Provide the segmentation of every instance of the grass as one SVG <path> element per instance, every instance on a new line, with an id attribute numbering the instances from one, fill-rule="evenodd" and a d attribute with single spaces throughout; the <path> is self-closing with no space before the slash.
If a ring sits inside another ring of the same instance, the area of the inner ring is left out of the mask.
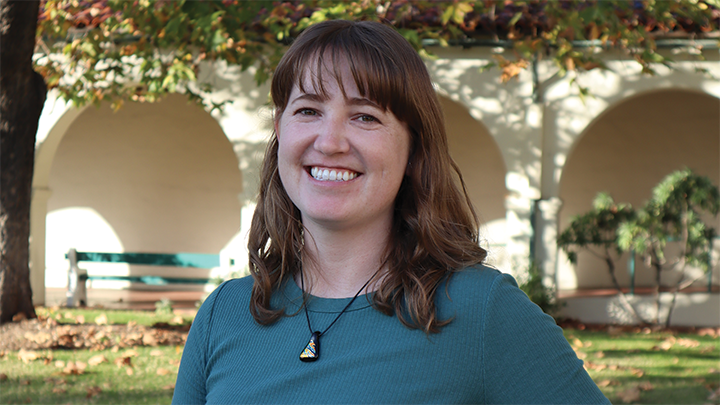
<path id="1" fill-rule="evenodd" d="M 129 350 L 115 348 L 101 351 L 81 350 L 38 351 L 36 359 L 18 352 L 10 352 L 0 356 L 0 403 L 32 403 L 55 404 L 80 403 L 166 404 L 170 403 L 183 347 L 137 347 Z M 612 333 L 586 330 L 566 329 L 565 336 L 585 363 L 589 373 L 603 392 L 613 403 L 654 404 L 720 404 L 720 399 L 709 399 L 712 393 L 720 389 L 720 341 L 717 337 L 661 332 L 641 331 L 637 333 L 610 331 Z M 142 325 L 152 325 L 158 322 L 169 322 L 174 316 L 163 312 L 94 310 L 82 309 L 39 309 L 38 313 L 43 316 L 53 317 L 62 323 L 73 321 L 82 316 L 88 323 L 105 313 L 108 323 L 125 323 L 132 321 Z M 91 359 L 103 356 L 104 361 L 96 365 Z"/>
<path id="2" fill-rule="evenodd" d="M 182 351 L 181 347 L 137 347 L 129 351 L 123 350 L 114 352 L 110 350 L 100 351 L 81 350 L 73 351 L 51 351 L 37 352 L 41 357 L 36 360 L 25 363 L 18 358 L 17 352 L 8 353 L 0 361 L 0 372 L 7 375 L 8 379 L 1 382 L 0 403 L 7 404 L 67 404 L 71 403 L 108 404 L 147 404 L 170 403 Z M 106 360 L 102 364 L 91 365 L 90 359 L 95 356 L 104 356 Z M 68 367 L 69 362 L 79 362 L 87 366 L 80 375 L 78 367 Z"/>
<path id="3" fill-rule="evenodd" d="M 609 399 L 614 403 L 659 404 L 719 404 L 720 398 L 711 399 L 712 393 L 720 389 L 720 338 L 709 336 L 700 336 L 696 334 L 673 334 L 668 332 L 612 333 L 565 329 L 565 335 L 578 354 L 584 361 L 590 375 Z"/>

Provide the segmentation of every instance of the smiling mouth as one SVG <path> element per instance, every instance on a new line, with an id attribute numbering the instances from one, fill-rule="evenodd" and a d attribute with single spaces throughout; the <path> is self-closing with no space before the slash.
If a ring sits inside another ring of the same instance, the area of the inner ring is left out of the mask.
<path id="1" fill-rule="evenodd" d="M 339 170 L 329 169 L 318 167 L 312 167 L 309 171 L 310 175 L 315 179 L 319 181 L 348 181 L 353 179 L 357 177 L 359 173 L 352 171 L 343 171 Z"/>

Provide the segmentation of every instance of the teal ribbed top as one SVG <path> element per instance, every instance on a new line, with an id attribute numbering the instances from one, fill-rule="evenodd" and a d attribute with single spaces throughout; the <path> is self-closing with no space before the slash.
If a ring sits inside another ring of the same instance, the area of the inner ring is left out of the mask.
<path id="1" fill-rule="evenodd" d="M 513 278 L 490 268 L 478 266 L 457 273 L 438 289 L 437 306 L 440 319 L 453 319 L 440 333 L 428 335 L 419 330 L 405 328 L 396 317 L 382 314 L 370 305 L 371 295 L 359 296 L 334 325 L 321 337 L 320 358 L 312 363 L 301 362 L 298 357 L 311 336 L 301 304 L 302 291 L 293 281 L 287 282 L 273 298 L 274 305 L 285 305 L 289 315 L 268 326 L 258 325 L 248 311 L 252 281 L 249 277 L 225 282 L 211 294 L 200 309 L 191 328 L 182 358 L 172 404 L 303 403 L 413 403 L 490 403 L 605 404 L 609 403 L 588 375 L 558 326 L 519 290 Z M 311 297 L 307 305 L 313 329 L 323 331 L 351 300 Z"/>

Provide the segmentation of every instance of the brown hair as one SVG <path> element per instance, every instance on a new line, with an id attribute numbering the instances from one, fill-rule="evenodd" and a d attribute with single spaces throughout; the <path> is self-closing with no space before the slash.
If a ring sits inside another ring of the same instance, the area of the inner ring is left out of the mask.
<path id="1" fill-rule="evenodd" d="M 387 109 L 408 126 L 411 137 L 411 151 L 407 172 L 396 198 L 391 236 L 385 254 L 385 264 L 388 270 L 374 295 L 374 307 L 388 315 L 395 314 L 405 326 L 423 329 L 426 333 L 435 332 L 449 321 L 436 319 L 435 298 L 438 285 L 453 272 L 482 262 L 487 254 L 479 245 L 478 231 L 479 223 L 468 196 L 459 170 L 449 154 L 443 115 L 428 72 L 418 54 L 405 39 L 391 28 L 380 23 L 334 20 L 310 26 L 295 41 L 279 63 L 272 80 L 271 94 L 278 118 L 286 108 L 293 86 L 303 87 L 304 71 L 312 69 L 312 86 L 323 94 L 322 66 L 332 66 L 337 70 L 342 61 L 347 63 L 360 93 Z M 284 314 L 284 308 L 271 308 L 270 297 L 281 283 L 292 278 L 301 265 L 303 230 L 300 213 L 284 190 L 278 171 L 278 136 L 274 133 L 268 145 L 262 169 L 259 196 L 249 235 L 250 272 L 254 278 L 250 310 L 256 321 L 262 324 L 272 323 Z M 343 92 L 341 76 L 336 70 L 335 77 Z M 330 63 L 323 61 L 323 57 L 330 57 Z"/>

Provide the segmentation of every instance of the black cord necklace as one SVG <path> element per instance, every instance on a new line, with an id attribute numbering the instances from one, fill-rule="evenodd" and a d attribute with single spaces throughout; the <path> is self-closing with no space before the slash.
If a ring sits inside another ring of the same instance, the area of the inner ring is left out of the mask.
<path id="1" fill-rule="evenodd" d="M 311 334 L 311 338 L 299 356 L 300 360 L 304 362 L 312 362 L 318 359 L 320 354 L 320 337 L 330 329 L 351 305 L 363 290 L 364 290 L 379 271 L 378 269 L 373 275 L 358 291 L 350 301 L 330 324 L 327 328 L 321 332 L 317 331 L 313 331 L 310 321 L 306 303 L 303 304 L 309 329 Z M 302 267 L 300 267 L 301 288 L 304 293 L 304 285 Z"/>

